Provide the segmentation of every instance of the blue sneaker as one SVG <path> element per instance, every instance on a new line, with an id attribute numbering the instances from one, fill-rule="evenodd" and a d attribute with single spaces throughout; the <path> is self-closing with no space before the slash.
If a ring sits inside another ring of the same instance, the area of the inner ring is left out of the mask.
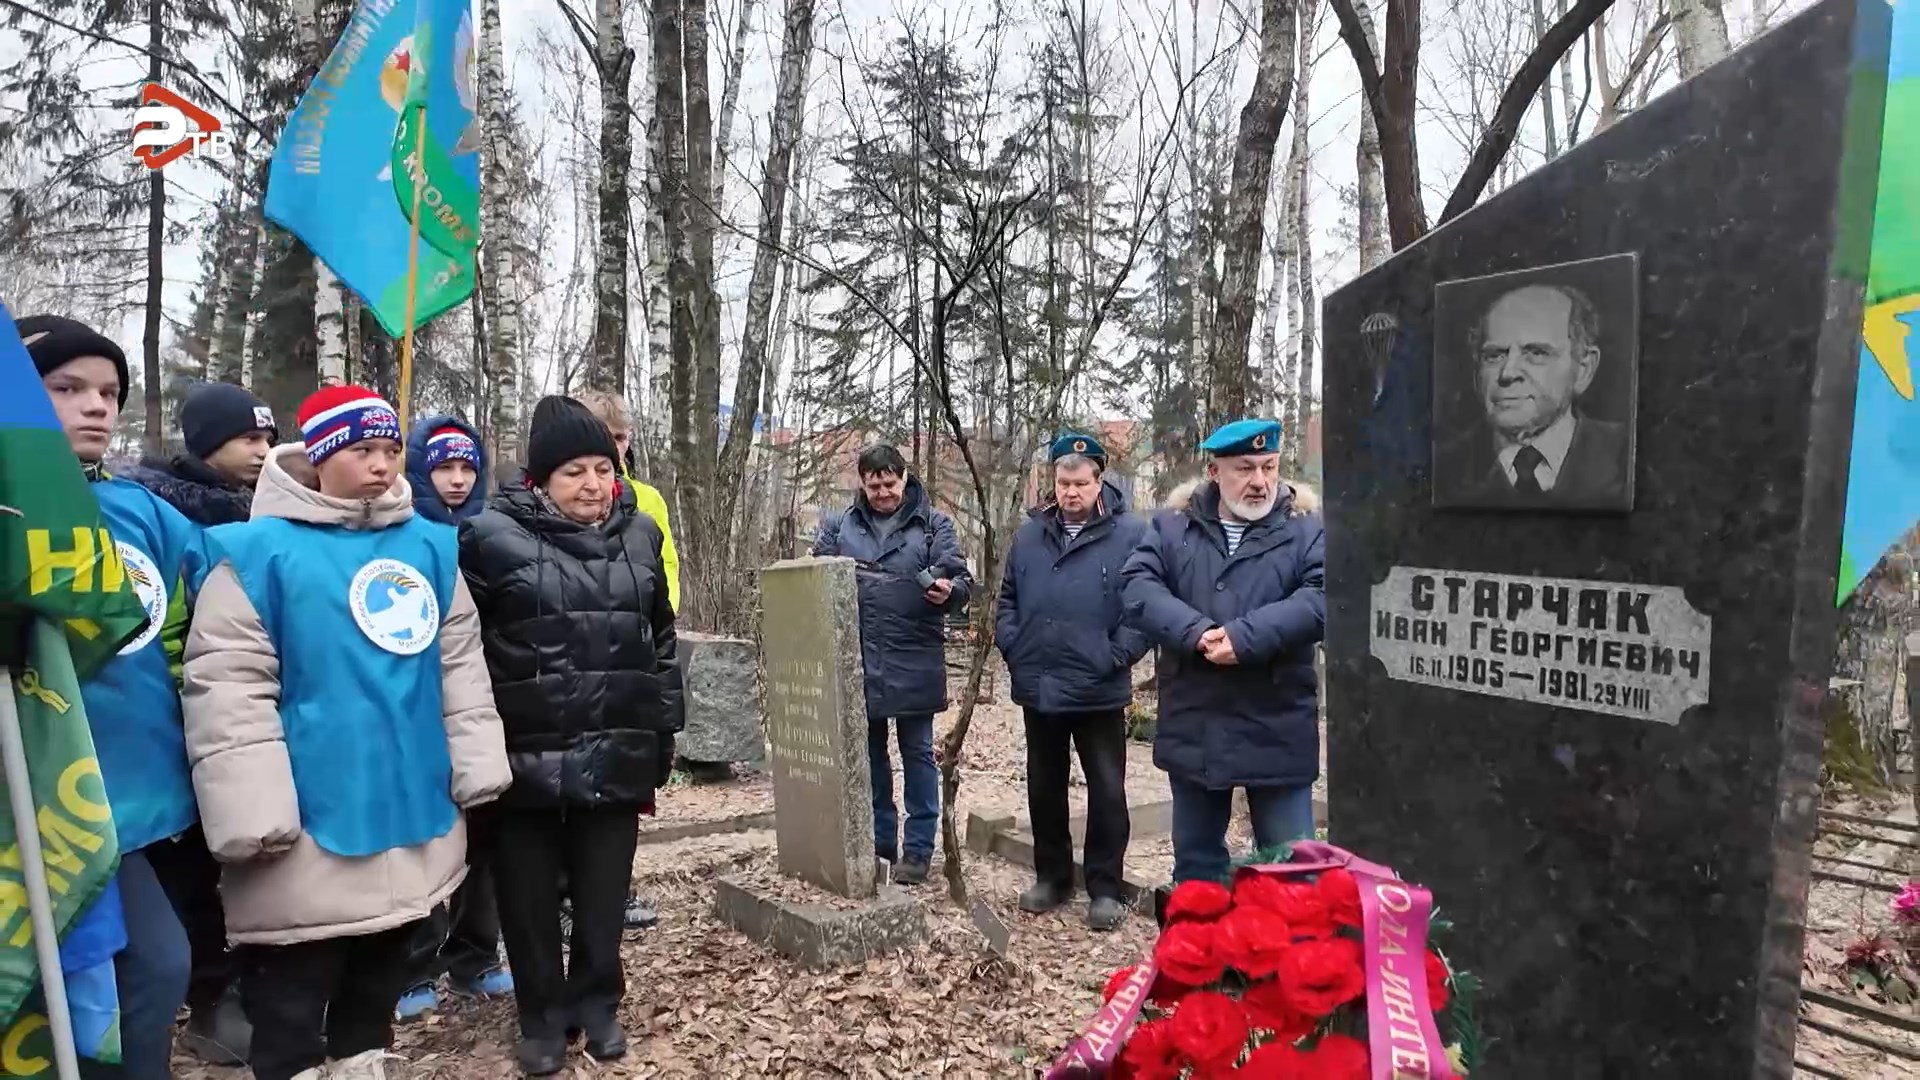
<path id="1" fill-rule="evenodd" d="M 514 993 L 514 983 L 510 972 L 504 965 L 494 965 L 474 978 L 464 978 L 454 975 L 449 976 L 449 988 L 452 992 L 463 996 L 487 998 L 508 996 Z"/>
<path id="2" fill-rule="evenodd" d="M 407 990 L 401 997 L 395 1008 L 395 1020 L 404 1023 L 418 1020 L 426 1014 L 437 1009 L 439 1001 L 435 986 L 429 983 L 417 985 Z"/>

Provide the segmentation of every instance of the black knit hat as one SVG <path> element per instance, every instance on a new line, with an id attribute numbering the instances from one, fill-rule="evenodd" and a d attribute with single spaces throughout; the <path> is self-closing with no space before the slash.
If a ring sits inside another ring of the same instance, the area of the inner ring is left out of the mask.
<path id="1" fill-rule="evenodd" d="M 124 408 L 131 388 L 129 369 L 124 352 L 116 343 L 76 320 L 54 315 L 39 315 L 18 319 L 14 325 L 34 361 L 37 370 L 43 377 L 68 362 L 85 356 L 98 356 L 113 362 L 119 377 L 119 405 Z"/>
<path id="2" fill-rule="evenodd" d="M 603 456 L 618 464 L 618 451 L 609 429 L 583 404 L 569 397 L 553 395 L 541 399 L 535 406 L 530 425 L 527 454 L 527 473 L 534 483 L 543 485 L 555 470 L 572 459 L 590 455 Z"/>
<path id="3" fill-rule="evenodd" d="M 230 383 L 212 382 L 197 385 L 190 390 L 180 408 L 179 421 L 185 447 L 191 455 L 205 460 L 228 441 L 255 431 L 264 431 L 272 438 L 277 438 L 277 426 L 271 408 L 245 388 Z"/>

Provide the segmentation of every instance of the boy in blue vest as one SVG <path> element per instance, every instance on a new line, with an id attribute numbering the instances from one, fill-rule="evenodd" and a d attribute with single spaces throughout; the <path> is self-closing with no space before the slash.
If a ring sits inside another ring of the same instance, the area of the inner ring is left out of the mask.
<path id="1" fill-rule="evenodd" d="M 89 485 L 148 618 L 148 627 L 81 689 L 122 855 L 117 877 L 128 941 L 114 961 L 121 1016 L 122 1065 L 83 1062 L 83 1077 L 164 1080 L 168 1077 L 173 1022 L 186 994 L 191 959 L 187 937 L 149 861 L 147 849 L 189 830 L 197 818 L 183 739 L 176 676 L 179 648 L 186 624 L 187 593 L 200 558 L 198 531 L 179 513 L 136 484 L 109 476 L 102 466 L 130 388 L 126 357 L 118 345 L 81 323 L 57 316 L 34 316 L 16 324 Z"/>
<path id="2" fill-rule="evenodd" d="M 242 998 L 254 1031 L 251 1064 L 256 1080 L 341 1080 L 383 1080 L 395 1007 L 412 974 L 412 946 L 421 921 L 452 895 L 466 874 L 466 809 L 496 798 L 512 781 L 481 645 L 478 614 L 459 572 L 455 532 L 418 517 L 402 469 L 401 431 L 393 408 L 366 389 L 342 385 L 315 392 L 297 412 L 303 443 L 275 448 L 258 483 L 251 521 L 209 531 L 210 572 L 187 649 L 185 696 L 187 746 L 208 845 L 222 864 L 228 937 L 240 951 Z"/>
<path id="3" fill-rule="evenodd" d="M 417 962 L 413 979 L 398 1003 L 395 1019 L 405 1023 L 419 1018 L 439 1006 L 437 983 L 443 972 L 453 993 L 473 997 L 499 997 L 513 993 L 513 978 L 499 959 L 500 926 L 490 867 L 481 856 L 487 847 L 476 834 L 469 839 L 469 875 L 454 894 L 445 912 L 438 912 L 424 927 L 423 940 L 415 943 Z M 417 516 L 452 528 L 484 510 L 489 466 L 477 431 L 454 416 L 431 416 L 415 422 L 406 445 L 406 470 Z"/>

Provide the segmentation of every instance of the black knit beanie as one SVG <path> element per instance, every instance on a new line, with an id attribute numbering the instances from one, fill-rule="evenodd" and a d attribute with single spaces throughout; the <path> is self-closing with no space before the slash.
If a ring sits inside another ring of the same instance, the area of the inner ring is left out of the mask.
<path id="1" fill-rule="evenodd" d="M 112 362 L 119 376 L 119 405 L 124 408 L 131 389 L 130 376 L 125 353 L 116 343 L 76 320 L 54 315 L 38 315 L 19 319 L 15 325 L 40 375 L 44 376 L 70 361 L 87 356 L 100 356 Z"/>
<path id="2" fill-rule="evenodd" d="M 575 458 L 591 455 L 603 456 L 618 464 L 618 453 L 611 432 L 585 405 L 569 397 L 555 395 L 542 398 L 536 405 L 530 423 L 527 453 L 527 474 L 536 485 L 543 485 L 557 468 Z"/>
<path id="3" fill-rule="evenodd" d="M 179 421 L 185 447 L 193 457 L 207 459 L 228 441 L 255 431 L 264 431 L 272 438 L 277 438 L 277 425 L 271 410 L 264 402 L 244 388 L 230 383 L 212 382 L 197 385 L 190 390 L 180 408 Z"/>

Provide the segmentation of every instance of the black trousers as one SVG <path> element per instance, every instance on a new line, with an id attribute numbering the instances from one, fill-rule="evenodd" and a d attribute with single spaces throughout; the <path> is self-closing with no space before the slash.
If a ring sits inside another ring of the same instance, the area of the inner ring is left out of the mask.
<path id="1" fill-rule="evenodd" d="M 143 850 L 186 933 L 191 950 L 192 964 L 186 1004 L 196 1011 L 211 1009 L 238 977 L 238 966 L 227 947 L 222 903 L 219 892 L 220 868 L 207 846 L 202 828 L 197 824 L 177 838 L 155 842 Z"/>
<path id="2" fill-rule="evenodd" d="M 1120 709 L 1066 713 L 1044 713 L 1024 710 L 1027 745 L 1027 780 L 1029 808 L 1033 832 L 1036 878 L 1067 890 L 1073 885 L 1073 843 L 1069 822 L 1070 750 L 1077 750 L 1089 789 L 1083 869 L 1089 897 L 1122 899 L 1123 860 L 1131 831 L 1125 789 L 1126 741 L 1124 711 Z"/>
<path id="3" fill-rule="evenodd" d="M 429 918 L 420 924 L 419 936 L 413 947 L 414 964 L 408 987 L 435 983 L 443 973 L 464 980 L 476 979 L 498 963 L 500 924 L 490 863 L 481 847 L 469 846 L 469 873 L 446 906 L 436 908 Z"/>
<path id="4" fill-rule="evenodd" d="M 530 1037 L 558 1037 L 585 1017 L 611 1017 L 625 994 L 620 954 L 624 912 L 637 842 L 638 806 L 539 808 L 496 806 L 485 811 L 493 842 L 492 859 L 501 930 L 513 975 L 522 1033 Z M 572 905 L 572 933 L 563 958 L 560 917 L 563 874 Z"/>
<path id="5" fill-rule="evenodd" d="M 245 946 L 240 951 L 242 1001 L 254 1031 L 250 1062 L 255 1080 L 288 1080 L 302 1071 L 391 1045 L 393 1012 L 408 982 L 410 945 L 420 929 L 417 922 L 377 933 L 279 946 Z"/>

